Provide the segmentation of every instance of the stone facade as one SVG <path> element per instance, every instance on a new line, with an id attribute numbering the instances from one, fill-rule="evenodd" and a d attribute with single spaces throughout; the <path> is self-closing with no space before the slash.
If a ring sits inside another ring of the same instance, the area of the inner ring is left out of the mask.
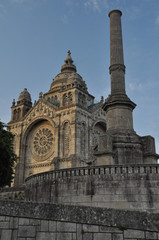
<path id="1" fill-rule="evenodd" d="M 76 72 L 76 68 L 70 55 L 70 51 L 68 51 L 68 55 L 62 68 L 60 73 L 54 78 L 49 91 L 45 94 L 39 93 L 39 100 L 32 106 L 31 98 L 29 93 L 26 88 L 24 90 L 20 95 L 16 104 L 14 99 L 12 107 L 12 118 L 8 125 L 10 130 L 15 136 L 15 152 L 20 159 L 15 167 L 15 176 L 14 185 L 18 186 L 23 184 L 25 179 L 31 175 L 51 170 L 57 169 L 86 166 L 96 160 L 92 156 L 91 150 L 95 144 L 97 136 L 106 133 L 106 126 L 105 113 L 102 108 L 103 102 L 103 98 L 100 103 L 94 104 L 94 97 L 88 92 L 86 84 L 80 75 Z"/>

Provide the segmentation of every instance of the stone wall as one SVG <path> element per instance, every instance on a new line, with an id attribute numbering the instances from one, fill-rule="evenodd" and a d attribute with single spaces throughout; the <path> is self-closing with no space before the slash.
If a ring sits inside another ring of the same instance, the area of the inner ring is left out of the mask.
<path id="1" fill-rule="evenodd" d="M 32 203 L 21 201 L 0 201 L 0 240 L 67 240 L 109 240 L 141 240 L 148 239 L 146 240 L 159 239 L 159 214 L 149 214 L 145 212 L 130 211 L 110 209 L 79 206 L 58 205 L 54 204 Z"/>
<path id="2" fill-rule="evenodd" d="M 1 188 L 0 191 L 0 200 L 24 200 L 25 198 L 25 187 L 7 187 L 5 188 Z"/>
<path id="3" fill-rule="evenodd" d="M 70 169 L 66 169 L 47 172 L 31 176 L 26 179 L 26 199 L 30 201 L 35 201 L 57 203 L 75 205 L 82 205 L 89 206 L 113 208 L 155 212 L 159 212 L 159 165 L 139 165 L 122 165 L 87 167 Z"/>

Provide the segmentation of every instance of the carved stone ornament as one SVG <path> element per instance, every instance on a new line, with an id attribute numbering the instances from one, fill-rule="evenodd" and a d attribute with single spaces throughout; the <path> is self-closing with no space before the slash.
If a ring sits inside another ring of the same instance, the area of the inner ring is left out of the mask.
<path id="1" fill-rule="evenodd" d="M 49 125 L 43 125 L 39 127 L 36 130 L 31 133 L 28 139 L 28 150 L 29 150 L 28 154 L 28 160 L 30 161 L 29 159 L 33 159 L 31 161 L 30 163 L 32 164 L 35 162 L 33 161 L 39 162 L 48 160 L 54 153 L 54 144 L 55 140 L 54 131 Z"/>
<path id="2" fill-rule="evenodd" d="M 50 132 L 52 131 L 46 128 L 42 128 L 44 129 L 41 129 L 35 134 L 33 144 L 34 142 L 34 148 L 37 154 L 42 155 L 47 153 L 50 149 L 53 144 L 53 134 Z"/>

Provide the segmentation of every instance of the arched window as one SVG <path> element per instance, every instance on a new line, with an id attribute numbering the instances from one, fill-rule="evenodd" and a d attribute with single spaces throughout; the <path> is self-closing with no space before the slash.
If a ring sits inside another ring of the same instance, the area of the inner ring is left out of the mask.
<path id="1" fill-rule="evenodd" d="M 97 144 L 97 140 L 98 136 L 103 135 L 106 133 L 106 123 L 104 121 L 100 121 L 98 122 L 94 125 L 93 136 L 92 134 L 93 140 L 92 138 L 93 142 L 93 145 L 96 145 Z"/>
<path id="2" fill-rule="evenodd" d="M 86 103 L 86 96 L 84 95 L 82 95 L 82 104 L 85 105 Z"/>
<path id="3" fill-rule="evenodd" d="M 64 125 L 63 132 L 63 156 L 66 157 L 69 155 L 70 145 L 70 138 L 71 132 L 70 127 L 68 122 L 67 121 Z"/>
<path id="4" fill-rule="evenodd" d="M 72 93 L 70 91 L 68 94 L 68 104 L 71 104 L 72 102 Z"/>
<path id="5" fill-rule="evenodd" d="M 67 104 L 67 95 L 65 93 L 63 96 L 63 106 L 66 106 Z"/>
<path id="6" fill-rule="evenodd" d="M 52 104 L 54 102 L 54 98 L 52 96 L 50 100 L 51 102 Z"/>
<path id="7" fill-rule="evenodd" d="M 82 123 L 81 127 L 80 131 L 81 129 L 81 141 L 80 148 L 82 149 L 80 149 L 82 157 L 85 157 L 86 151 L 86 128 L 84 123 Z"/>
<path id="8" fill-rule="evenodd" d="M 17 115 L 17 113 L 16 108 L 13 113 L 13 121 L 16 121 Z"/>
<path id="9" fill-rule="evenodd" d="M 78 103 L 81 104 L 82 100 L 82 94 L 80 92 L 78 95 Z"/>
<path id="10" fill-rule="evenodd" d="M 20 120 L 21 109 L 19 107 L 17 110 L 16 119 L 17 121 Z"/>

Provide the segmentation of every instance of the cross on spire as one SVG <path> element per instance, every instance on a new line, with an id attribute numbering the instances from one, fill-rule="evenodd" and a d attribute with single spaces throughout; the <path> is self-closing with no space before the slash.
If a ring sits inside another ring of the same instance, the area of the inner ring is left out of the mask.
<path id="1" fill-rule="evenodd" d="M 71 51 L 69 49 L 67 52 L 69 56 L 71 55 Z"/>

